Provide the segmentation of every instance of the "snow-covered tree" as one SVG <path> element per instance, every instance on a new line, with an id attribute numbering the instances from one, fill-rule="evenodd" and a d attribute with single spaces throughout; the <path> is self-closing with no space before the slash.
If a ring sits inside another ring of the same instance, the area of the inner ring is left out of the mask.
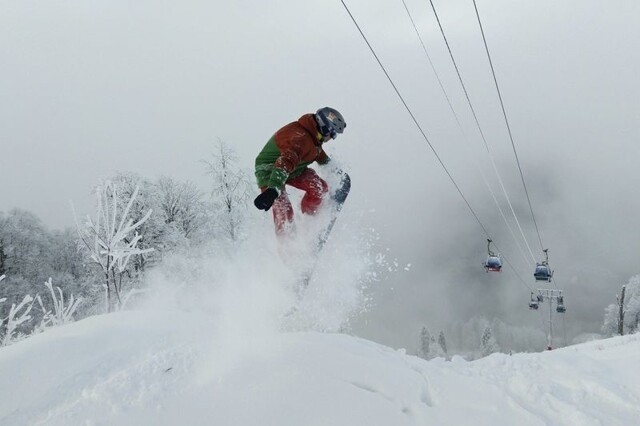
<path id="1" fill-rule="evenodd" d="M 30 312 L 33 306 L 34 299 L 29 295 L 23 297 L 21 302 L 17 304 L 12 304 L 7 317 L 0 319 L 0 346 L 5 346 L 9 344 L 13 341 L 20 338 L 19 328 L 22 324 L 31 319 Z M 3 301 L 7 299 L 2 299 Z"/>
<path id="2" fill-rule="evenodd" d="M 417 351 L 416 353 L 418 357 L 425 359 L 430 359 L 431 349 L 432 336 L 426 326 L 423 326 L 421 330 L 419 338 Z"/>
<path id="3" fill-rule="evenodd" d="M 627 284 L 623 285 L 619 295 L 616 295 L 616 303 L 608 306 L 605 310 L 605 315 L 602 330 L 604 334 L 608 336 L 628 334 L 638 332 L 640 328 L 640 274 L 630 278 Z"/>
<path id="4" fill-rule="evenodd" d="M 123 281 L 130 259 L 152 251 L 153 247 L 142 249 L 138 245 L 142 237 L 136 230 L 151 216 L 151 210 L 135 221 L 131 217 L 131 210 L 138 193 L 137 188 L 133 191 L 126 205 L 122 207 L 119 202 L 117 186 L 110 181 L 106 181 L 96 189 L 97 207 L 95 218 L 87 217 L 84 228 L 78 227 L 78 233 L 87 250 L 92 261 L 100 267 L 107 296 L 107 311 L 121 307 L 122 301 L 121 296 Z"/>
<path id="5" fill-rule="evenodd" d="M 602 327 L 602 331 L 605 336 L 613 336 L 618 334 L 620 325 L 619 310 L 618 304 L 610 304 L 605 309 L 604 322 Z"/>
<path id="6" fill-rule="evenodd" d="M 34 282 L 45 274 L 52 275 L 51 267 L 53 254 L 51 248 L 51 243 L 48 232 L 40 220 L 33 213 L 19 209 L 14 209 L 1 219 L 0 228 L 0 239 L 2 239 L 2 260 L 4 271 L 11 278 L 19 276 L 23 277 L 30 282 Z"/>
<path id="7" fill-rule="evenodd" d="M 161 177 L 156 184 L 157 210 L 161 216 L 164 224 L 183 240 L 188 240 L 193 238 L 204 228 L 206 220 L 206 210 L 200 192 L 192 182 L 179 182 L 168 177 Z"/>
<path id="8" fill-rule="evenodd" d="M 40 296 L 36 295 L 35 299 L 30 295 L 23 296 L 20 303 L 13 303 L 10 308 L 6 317 L 0 317 L 0 346 L 5 346 L 48 327 L 67 323 L 73 321 L 73 316 L 77 308 L 81 301 L 81 297 L 77 299 L 72 295 L 66 304 L 61 287 L 56 287 L 57 293 L 54 291 L 51 277 L 45 284 L 51 295 L 53 310 L 46 308 Z M 41 318 L 40 325 L 35 328 L 28 323 L 33 322 L 32 309 L 37 300 L 41 311 Z M 6 302 L 7 298 L 0 298 L 0 303 Z M 4 280 L 5 275 L 0 275 L 0 282 Z"/>
<path id="9" fill-rule="evenodd" d="M 492 328 L 490 326 L 486 326 L 484 330 L 481 338 L 480 351 L 482 356 L 487 356 L 493 353 L 501 351 L 493 334 Z"/>
<path id="10" fill-rule="evenodd" d="M 430 359 L 441 357 L 446 358 L 446 354 L 444 350 L 437 340 L 436 340 L 435 336 L 431 335 L 430 350 Z"/>
<path id="11" fill-rule="evenodd" d="M 212 188 L 211 192 L 214 209 L 219 215 L 217 222 L 224 236 L 235 241 L 239 236 L 240 229 L 244 221 L 247 204 L 250 194 L 250 184 L 246 173 L 238 167 L 236 154 L 232 147 L 219 140 L 211 161 L 204 160 L 207 172 L 212 177 Z"/>
<path id="12" fill-rule="evenodd" d="M 637 292 L 630 297 L 627 307 L 627 310 L 625 318 L 625 323 L 629 333 L 635 333 L 640 332 L 640 292 Z"/>
<path id="13" fill-rule="evenodd" d="M 438 338 L 438 343 L 443 352 L 445 356 L 448 354 L 446 341 L 444 331 L 441 331 Z"/>
<path id="14" fill-rule="evenodd" d="M 140 274 L 160 261 L 166 253 L 185 248 L 195 242 L 199 243 L 203 240 L 210 214 L 202 199 L 201 193 L 192 182 L 181 182 L 168 177 L 162 177 L 154 182 L 131 173 L 120 173 L 111 180 L 118 186 L 119 205 L 123 206 L 127 204 L 134 191 L 138 188 L 138 195 L 131 208 L 131 217 L 134 221 L 139 221 L 150 209 L 153 213 L 136 231 L 141 235 L 140 248 L 145 249 L 153 247 L 154 251 L 140 255 L 132 259 L 133 273 Z"/>
<path id="15" fill-rule="evenodd" d="M 426 326 L 423 326 L 419 337 L 418 346 L 416 354 L 420 357 L 427 360 L 432 359 L 438 357 L 446 357 L 446 350 L 442 346 L 436 339 L 429 331 Z M 442 331 L 440 334 L 444 340 L 444 335 Z M 446 348 L 446 342 L 445 345 Z"/>
<path id="16" fill-rule="evenodd" d="M 55 276 L 54 266 L 56 262 L 56 248 L 50 233 L 43 225 L 39 218 L 27 211 L 19 209 L 13 209 L 6 214 L 0 215 L 0 238 L 2 242 L 2 256 L 3 272 L 8 276 L 2 284 L 2 297 L 6 298 L 7 303 L 0 305 L 0 317 L 7 318 L 11 312 L 11 307 L 20 305 L 24 299 L 24 295 L 38 292 L 35 283 L 47 276 Z M 30 324 L 23 321 L 20 326 L 20 332 L 24 332 L 26 327 Z"/>
<path id="17" fill-rule="evenodd" d="M 51 277 L 54 282 L 64 283 L 63 292 L 72 293 L 86 297 L 93 293 L 97 283 L 92 278 L 93 272 L 88 266 L 85 257 L 79 250 L 77 233 L 71 229 L 50 232 L 33 213 L 18 209 L 14 209 L 6 214 L 0 212 L 0 272 L 8 276 L 2 284 L 1 296 L 7 299 L 7 303 L 0 304 L 0 317 L 8 317 L 11 304 L 20 304 L 26 294 L 37 294 L 40 290 L 40 283 Z M 24 322 L 20 327 L 20 332 L 29 333 L 29 329 L 41 319 L 39 310 L 31 310 L 32 321 Z M 82 305 L 88 309 L 89 305 Z"/>
<path id="18" fill-rule="evenodd" d="M 4 244 L 3 239 L 1 234 L 0 236 L 0 275 L 1 275 L 5 274 L 6 270 L 5 264 L 6 258 L 6 254 L 4 250 Z"/>
<path id="19" fill-rule="evenodd" d="M 640 275 L 637 275 L 630 278 L 626 286 L 626 293 L 624 309 L 624 327 L 626 327 L 628 334 L 638 332 L 640 324 Z"/>
<path id="20" fill-rule="evenodd" d="M 54 272 L 54 279 L 58 274 L 60 277 L 53 280 L 60 282 L 63 277 L 65 282 L 71 280 L 79 280 L 88 273 L 84 265 L 84 259 L 75 230 L 71 228 L 60 231 L 55 231 L 51 233 L 50 239 L 54 252 L 52 268 Z"/>
<path id="21" fill-rule="evenodd" d="M 162 254 L 165 250 L 166 239 L 172 240 L 173 235 L 167 235 L 165 223 L 158 211 L 158 198 L 157 187 L 153 182 L 134 173 L 120 173 L 109 180 L 118 190 L 115 199 L 118 208 L 122 210 L 129 205 L 129 218 L 135 223 L 141 222 L 135 231 L 140 237 L 138 249 L 146 250 L 138 255 L 131 259 L 130 276 L 135 277 L 144 273 L 148 267 L 153 265 L 159 261 Z M 175 245 L 172 241 L 167 245 L 171 248 Z"/>
<path id="22" fill-rule="evenodd" d="M 60 287 L 56 287 L 57 293 L 53 288 L 52 279 L 50 279 L 44 283 L 51 297 L 51 302 L 53 306 L 53 311 L 46 308 L 41 298 L 38 294 L 36 298 L 43 314 L 43 318 L 41 324 L 41 328 L 52 326 L 62 325 L 73 321 L 73 316 L 78 306 L 82 302 L 82 298 L 75 299 L 73 293 L 69 298 L 68 303 L 65 303 L 65 299 L 62 291 Z"/>
<path id="23" fill-rule="evenodd" d="M 1 282 L 7 277 L 4 274 L 0 274 L 0 282 Z M 7 299 L 5 298 L 0 298 L 0 303 L 4 303 Z M 1 322 L 0 324 L 1 326 Z"/>

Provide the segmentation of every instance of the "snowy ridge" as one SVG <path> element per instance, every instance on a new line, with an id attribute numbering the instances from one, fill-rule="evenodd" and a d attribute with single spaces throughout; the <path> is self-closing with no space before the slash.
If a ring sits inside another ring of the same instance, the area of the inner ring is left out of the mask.
<path id="1" fill-rule="evenodd" d="M 98 316 L 52 330 L 0 350 L 0 424 L 68 425 L 73 424 L 110 425 L 208 425 L 458 425 L 462 424 L 491 425 L 588 424 L 633 425 L 640 416 L 640 335 L 625 336 L 537 354 L 495 355 L 469 363 L 456 356 L 450 363 L 438 358 L 429 362 L 372 342 L 341 334 L 309 332 L 278 333 L 247 337 L 223 348 L 212 343 L 203 332 L 214 324 L 195 313 L 148 311 L 137 311 Z"/>

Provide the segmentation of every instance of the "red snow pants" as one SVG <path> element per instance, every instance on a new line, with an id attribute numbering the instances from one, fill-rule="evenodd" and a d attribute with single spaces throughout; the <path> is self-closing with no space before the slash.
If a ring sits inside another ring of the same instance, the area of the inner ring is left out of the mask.
<path id="1" fill-rule="evenodd" d="M 299 175 L 291 179 L 286 181 L 286 184 L 306 192 L 301 201 L 301 209 L 302 213 L 312 215 L 316 213 L 322 202 L 324 196 L 328 191 L 328 186 L 326 182 L 318 176 L 313 169 L 307 168 Z M 293 223 L 294 211 L 284 186 L 281 193 L 275 201 L 272 207 L 276 233 L 279 237 L 287 234 Z M 261 188 L 262 192 L 267 188 Z"/>

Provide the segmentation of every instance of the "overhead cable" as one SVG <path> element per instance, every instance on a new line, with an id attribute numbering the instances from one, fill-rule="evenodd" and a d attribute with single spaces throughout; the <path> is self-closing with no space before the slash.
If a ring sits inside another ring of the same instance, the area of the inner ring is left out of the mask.
<path id="1" fill-rule="evenodd" d="M 425 44 L 408 7 L 405 0 L 401 0 L 417 36 L 420 42 L 425 55 L 436 78 L 443 94 L 448 104 L 450 110 L 453 115 L 465 142 L 470 143 L 445 88 L 429 54 Z M 533 264 L 529 260 L 503 210 L 484 172 L 476 159 L 474 162 L 483 180 L 509 231 L 525 261 L 531 267 L 535 263 L 535 259 L 530 251 L 533 260 Z M 485 147 L 502 188 L 508 203 L 511 205 L 509 197 L 504 186 L 500 175 L 496 167 L 485 140 Z M 512 212 L 517 221 L 513 207 Z M 480 133 L 482 134 L 481 128 Z"/>
<path id="2" fill-rule="evenodd" d="M 491 163 L 512 213 L 522 237 L 533 261 L 535 263 L 536 260 L 520 223 L 514 209 L 501 177 L 500 173 L 499 173 L 478 119 L 478 118 L 463 80 L 461 74 L 445 33 L 434 4 L 433 0 L 429 0 L 437 22 L 451 59 L 467 101 L 484 144 L 486 150 L 489 156 Z M 527 195 L 527 199 L 529 199 L 528 194 Z"/>
<path id="3" fill-rule="evenodd" d="M 340 0 L 345 9 L 359 32 L 363 38 L 373 55 L 382 70 L 416 126 L 438 161 L 462 198 L 470 211 L 482 229 L 487 238 L 490 238 L 490 234 L 470 204 L 457 183 L 445 165 L 443 161 L 419 123 L 397 87 L 384 66 L 370 43 L 349 9 L 344 0 Z"/>
<path id="4" fill-rule="evenodd" d="M 435 148 L 424 131 L 391 77 L 384 66 L 350 10 L 344 0 L 340 0 L 342 4 L 358 31 L 362 37 L 397 95 L 412 119 L 417 128 L 456 189 L 475 219 L 482 229 L 487 238 L 491 239 L 489 232 L 476 213 L 470 204 L 468 200 L 455 180 L 449 171 Z M 521 282 L 528 288 L 531 289 L 516 271 L 512 264 L 505 259 Z M 496 246 L 498 250 L 500 249 Z"/>
<path id="5" fill-rule="evenodd" d="M 514 141 L 510 125 L 507 116 L 504 104 L 498 83 L 495 71 L 489 50 L 482 24 L 477 7 L 476 0 L 473 0 L 474 8 L 481 32 L 485 48 L 496 88 L 501 106 L 504 118 L 513 150 L 523 185 L 530 210 L 537 234 L 541 249 L 544 250 L 544 248 L 537 222 L 535 216 L 522 169 L 517 152 Z"/>

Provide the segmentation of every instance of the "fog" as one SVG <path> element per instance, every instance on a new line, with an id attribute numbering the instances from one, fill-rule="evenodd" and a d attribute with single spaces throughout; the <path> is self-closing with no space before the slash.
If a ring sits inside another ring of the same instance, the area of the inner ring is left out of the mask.
<path id="1" fill-rule="evenodd" d="M 1 1 L 0 9 L 0 211 L 18 207 L 33 211 L 54 229 L 73 225 L 69 200 L 81 211 L 91 208 L 91 186 L 118 171 L 133 171 L 150 178 L 166 175 L 196 182 L 206 191 L 206 178 L 200 160 L 208 157 L 218 137 L 234 146 L 247 170 L 270 135 L 281 126 L 324 105 L 334 106 L 344 114 L 348 124 L 345 134 L 325 147 L 350 173 L 354 185 L 341 221 L 362 220 L 380 234 L 379 247 L 410 270 L 398 269 L 372 290 L 373 308 L 354 323 L 355 333 L 391 345 L 413 348 L 422 324 L 438 330 L 475 316 L 497 317 L 508 323 L 539 326 L 539 314 L 528 311 L 529 287 L 538 289 L 529 260 L 521 256 L 476 168 L 481 167 L 508 212 L 428 2 L 406 1 L 468 138 L 462 137 L 401 2 L 351 0 L 346 2 L 454 179 L 524 283 L 509 266 L 499 274 L 486 274 L 480 265 L 486 255 L 486 237 L 395 94 L 340 2 L 283 0 L 275 2 L 137 1 Z M 478 0 L 478 6 L 544 248 L 548 248 L 557 286 L 565 291 L 568 336 L 599 330 L 604 308 L 630 276 L 637 273 L 639 188 L 637 128 L 640 121 L 637 42 L 640 38 L 640 4 L 633 0 L 610 2 L 583 0 L 522 2 Z M 471 0 L 434 1 L 487 140 L 535 257 L 543 256 L 514 158 Z"/>

